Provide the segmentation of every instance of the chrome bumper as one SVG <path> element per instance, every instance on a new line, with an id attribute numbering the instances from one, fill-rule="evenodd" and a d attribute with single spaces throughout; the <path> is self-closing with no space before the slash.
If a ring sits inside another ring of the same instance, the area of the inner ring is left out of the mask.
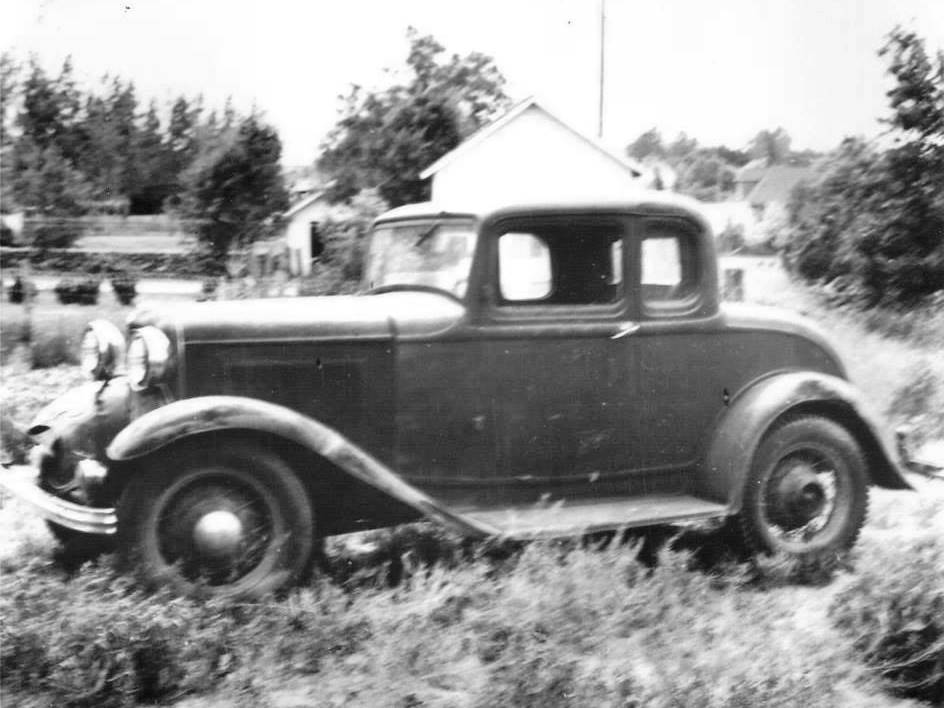
<path id="1" fill-rule="evenodd" d="M 0 489 L 32 507 L 44 518 L 71 530 L 93 534 L 110 535 L 116 533 L 117 519 L 114 508 L 94 508 L 70 502 L 45 492 L 35 484 L 35 471 L 27 467 L 18 468 L 3 468 L 0 472 Z"/>

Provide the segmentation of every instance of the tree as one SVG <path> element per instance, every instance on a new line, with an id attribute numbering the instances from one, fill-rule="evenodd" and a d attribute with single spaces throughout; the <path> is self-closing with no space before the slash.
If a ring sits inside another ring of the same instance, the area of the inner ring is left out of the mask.
<path id="1" fill-rule="evenodd" d="M 760 130 L 751 141 L 748 150 L 752 159 L 762 160 L 769 166 L 783 164 L 789 161 L 792 140 L 789 135 L 781 126 L 772 131 L 768 130 Z"/>
<path id="2" fill-rule="evenodd" d="M 393 206 L 428 198 L 428 186 L 419 179 L 420 172 L 489 120 L 509 103 L 503 89 L 504 79 L 490 57 L 477 53 L 443 59 L 444 48 L 430 36 L 420 36 L 412 27 L 408 32 L 410 47 L 407 59 L 407 81 L 370 93 L 355 85 L 343 100 L 339 121 L 324 141 L 317 167 L 334 181 L 329 195 L 333 201 L 347 201 L 364 189 L 376 189 L 382 198 Z"/>
<path id="3" fill-rule="evenodd" d="M 197 237 L 215 259 L 223 260 L 233 245 L 245 245 L 265 234 L 272 217 L 287 208 L 288 200 L 280 169 L 281 144 L 275 129 L 263 123 L 258 116 L 252 115 L 241 122 L 238 127 L 218 137 L 214 144 L 204 146 L 185 175 L 182 213 L 197 222 Z"/>
<path id="4" fill-rule="evenodd" d="M 659 163 L 663 162 L 671 167 L 677 176 L 673 187 L 681 192 L 702 200 L 716 201 L 724 198 L 734 190 L 735 169 L 748 161 L 747 155 L 743 152 L 724 147 L 701 147 L 695 138 L 691 138 L 685 132 L 680 133 L 672 143 L 665 145 L 657 128 L 651 128 L 642 134 L 626 148 L 627 155 L 651 165 L 655 176 L 655 189 L 663 189 L 662 170 Z"/>
<path id="5" fill-rule="evenodd" d="M 137 133 L 133 149 L 133 158 L 137 166 L 138 182 L 134 190 L 129 196 L 131 201 L 130 208 L 131 213 L 157 213 L 161 211 L 164 201 L 177 190 L 177 176 L 171 172 L 171 167 L 161 128 L 161 124 L 156 103 L 152 101 Z"/>
<path id="6" fill-rule="evenodd" d="M 934 62 L 928 57 L 923 42 L 915 33 L 895 28 L 879 54 L 890 58 L 889 70 L 896 83 L 888 93 L 891 115 L 886 121 L 896 142 L 894 147 L 881 152 L 860 140 L 847 139 L 821 170 L 818 178 L 795 193 L 788 208 L 789 228 L 784 246 L 784 257 L 790 269 L 810 282 L 829 283 L 840 299 L 869 307 L 877 305 L 910 305 L 944 289 L 944 107 L 944 56 L 940 52 Z"/>
<path id="7" fill-rule="evenodd" d="M 666 154 L 666 149 L 662 141 L 661 133 L 657 128 L 653 127 L 642 134 L 625 149 L 628 156 L 638 160 L 642 160 L 648 157 L 664 158 Z"/>
<path id="8" fill-rule="evenodd" d="M 678 187 L 679 191 L 705 201 L 717 201 L 733 191 L 735 173 L 734 169 L 723 160 L 714 149 L 702 149 L 689 156 L 680 166 L 679 170 Z"/>

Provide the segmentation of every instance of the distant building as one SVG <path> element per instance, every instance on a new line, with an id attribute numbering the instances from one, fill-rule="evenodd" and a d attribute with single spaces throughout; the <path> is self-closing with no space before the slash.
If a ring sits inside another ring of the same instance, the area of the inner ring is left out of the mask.
<path id="1" fill-rule="evenodd" d="M 432 179 L 432 199 L 439 202 L 472 201 L 483 204 L 517 201 L 579 198 L 618 199 L 645 186 L 649 170 L 620 156 L 566 123 L 539 104 L 533 97 L 521 102 L 495 121 L 481 129 L 420 173 L 422 179 Z"/>
<path id="2" fill-rule="evenodd" d="M 287 256 L 289 272 L 293 275 L 309 275 L 312 261 L 320 257 L 324 247 L 320 229 L 321 225 L 332 209 L 323 192 L 316 190 L 293 205 L 282 217 L 285 223 L 284 236 L 284 245 Z"/>
<path id="3" fill-rule="evenodd" d="M 810 167 L 783 165 L 765 166 L 755 161 L 738 170 L 735 180 L 735 199 L 748 203 L 753 211 L 757 220 L 763 219 L 772 208 L 778 211 L 785 209 L 794 188 L 802 182 L 811 178 L 815 171 Z"/>

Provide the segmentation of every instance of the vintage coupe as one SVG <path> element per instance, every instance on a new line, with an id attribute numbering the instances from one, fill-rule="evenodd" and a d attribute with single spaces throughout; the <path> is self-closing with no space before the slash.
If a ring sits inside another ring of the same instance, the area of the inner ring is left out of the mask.
<path id="1" fill-rule="evenodd" d="M 428 517 L 474 535 L 524 539 L 715 519 L 735 520 L 751 549 L 806 557 L 837 553 L 853 544 L 866 517 L 868 485 L 908 489 L 893 452 L 825 337 L 808 323 L 788 313 L 738 305 L 719 305 L 715 243 L 694 202 L 649 193 L 623 203 L 565 203 L 513 206 L 488 211 L 425 203 L 393 209 L 375 221 L 367 254 L 362 291 L 359 295 L 205 303 L 166 313 L 138 312 L 129 321 L 127 337 L 103 320 L 90 323 L 82 344 L 82 363 L 93 381 L 47 406 L 33 423 L 39 484 L 5 473 L 3 485 L 39 510 L 61 540 L 111 534 L 119 554 L 148 582 L 231 595 L 257 596 L 293 582 L 308 569 L 320 538 Z"/>

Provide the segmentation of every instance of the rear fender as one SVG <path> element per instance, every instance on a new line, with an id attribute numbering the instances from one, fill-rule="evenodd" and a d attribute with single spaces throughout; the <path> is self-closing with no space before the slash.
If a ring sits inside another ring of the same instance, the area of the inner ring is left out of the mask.
<path id="1" fill-rule="evenodd" d="M 730 513 L 740 511 L 745 479 L 761 440 L 784 417 L 797 414 L 823 415 L 846 427 L 855 437 L 862 448 L 869 466 L 869 475 L 873 484 L 891 489 L 911 489 L 900 468 L 894 445 L 882 432 L 882 427 L 862 396 L 851 384 L 841 378 L 813 372 L 789 372 L 766 378 L 752 385 L 737 396 L 714 430 L 703 462 L 698 471 L 697 484 L 700 492 L 708 498 L 728 503 Z"/>
<path id="2" fill-rule="evenodd" d="M 208 396 L 181 400 L 164 406 L 136 419 L 116 436 L 106 451 L 109 458 L 116 462 L 126 462 L 147 456 L 171 444 L 194 436 L 216 431 L 235 430 L 251 430 L 280 437 L 293 442 L 326 459 L 348 474 L 401 501 L 425 515 L 454 527 L 467 534 L 483 536 L 496 534 L 495 529 L 456 513 L 401 479 L 395 472 L 333 429 L 315 420 L 283 406 L 250 398 L 229 396 Z"/>

